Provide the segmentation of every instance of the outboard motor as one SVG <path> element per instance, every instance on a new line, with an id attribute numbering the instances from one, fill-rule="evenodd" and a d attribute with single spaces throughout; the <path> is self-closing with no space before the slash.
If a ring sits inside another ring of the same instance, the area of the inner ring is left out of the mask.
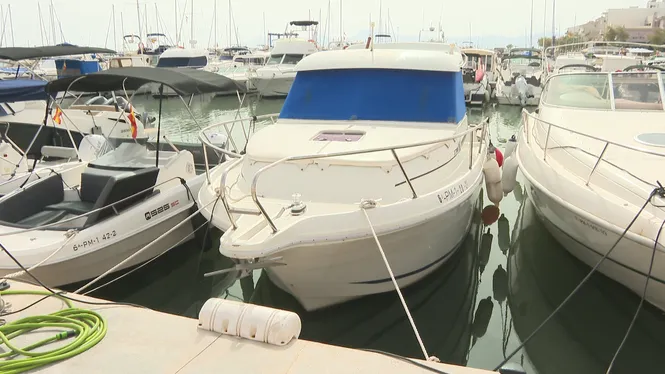
<path id="1" fill-rule="evenodd" d="M 528 91 L 528 84 L 525 77 L 523 75 L 519 75 L 515 80 L 515 84 L 514 85 L 517 91 L 517 95 L 519 99 L 520 103 L 523 107 L 527 105 Z"/>

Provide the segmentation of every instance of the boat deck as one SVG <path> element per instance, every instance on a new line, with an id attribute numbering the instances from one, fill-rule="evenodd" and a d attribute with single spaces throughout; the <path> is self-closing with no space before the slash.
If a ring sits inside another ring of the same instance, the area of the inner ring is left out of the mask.
<path id="1" fill-rule="evenodd" d="M 301 340 L 296 340 L 283 347 L 269 345 L 198 329 L 198 320 L 134 307 L 111 305 L 98 306 L 74 303 L 76 307 L 95 310 L 106 319 L 108 331 L 103 340 L 93 348 L 72 358 L 38 369 L 34 372 L 69 373 L 214 373 L 218 372 L 243 373 L 277 373 L 284 374 L 307 373 L 392 373 L 409 374 L 434 372 L 394 358 L 379 354 Z M 47 314 L 66 307 L 59 299 L 49 298 L 22 312 L 7 316 L 5 321 L 10 322 L 27 316 Z M 419 363 L 449 374 L 474 374 L 491 373 L 485 370 L 414 360 Z M 10 312 L 27 306 L 42 297 L 27 295 L 8 295 L 3 297 L 5 302 L 11 303 Z M 10 280 L 11 290 L 40 290 L 42 288 Z M 37 341 L 54 334 L 50 332 L 32 334 L 30 341 Z M 79 295 L 73 297 L 83 300 L 103 301 Z M 27 342 L 17 338 L 15 344 L 23 347 Z"/>

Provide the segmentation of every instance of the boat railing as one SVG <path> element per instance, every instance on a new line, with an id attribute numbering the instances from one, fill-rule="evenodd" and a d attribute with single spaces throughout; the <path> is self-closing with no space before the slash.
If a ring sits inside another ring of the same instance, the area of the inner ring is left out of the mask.
<path id="1" fill-rule="evenodd" d="M 408 144 L 341 152 L 335 152 L 320 154 L 311 154 L 286 157 L 271 163 L 259 169 L 253 177 L 251 185 L 251 197 L 259 212 L 240 212 L 262 215 L 272 230 L 273 234 L 278 232 L 277 227 L 258 198 L 257 189 L 259 178 L 268 170 L 280 164 L 288 162 L 312 160 L 389 151 L 398 165 L 406 183 L 409 187 L 413 200 L 419 197 L 401 161 L 396 152 L 398 150 L 439 144 L 457 140 L 461 138 L 460 145 L 469 135 L 469 171 L 474 167 L 474 141 L 473 134 L 480 130 L 482 131 L 477 154 L 482 155 L 483 145 L 487 148 L 487 140 L 489 118 L 484 118 L 479 124 L 469 125 L 468 129 L 451 136 L 432 140 Z M 231 209 L 226 199 L 225 185 L 227 176 L 230 171 L 241 163 L 242 157 L 226 167 L 221 177 L 218 195 L 225 209 L 233 229 L 237 228 Z M 206 145 L 219 150 L 220 147 L 210 144 L 203 133 L 204 129 L 201 133 L 200 138 L 204 143 L 204 156 L 206 160 L 206 174 L 210 185 L 209 173 L 207 166 L 207 158 L 205 151 Z M 460 152 L 456 152 L 451 159 L 459 156 Z M 233 153 L 232 157 L 241 157 Z M 227 127 L 229 121 L 223 125 Z"/>
<path id="2" fill-rule="evenodd" d="M 580 149 L 585 153 L 596 158 L 594 165 L 585 180 L 585 185 L 589 185 L 591 178 L 602 161 L 625 172 L 635 178 L 648 185 L 656 187 L 653 183 L 648 182 L 638 177 L 621 167 L 607 160 L 603 159 L 609 147 L 613 146 L 635 152 L 665 158 L 665 153 L 657 152 L 642 148 L 620 143 L 578 131 L 537 118 L 534 114 L 530 113 L 525 109 L 522 110 L 522 122 L 525 127 L 526 142 L 532 145 L 531 136 L 533 135 L 534 127 L 538 124 L 546 128 L 546 133 L 544 145 L 539 145 L 543 150 L 543 161 L 547 162 L 547 150 L 555 148 L 549 146 L 552 131 L 552 127 L 558 129 L 577 135 L 600 142 L 603 146 L 600 154 L 596 155 L 590 152 Z M 530 118 L 533 122 L 533 125 L 529 120 Z"/>

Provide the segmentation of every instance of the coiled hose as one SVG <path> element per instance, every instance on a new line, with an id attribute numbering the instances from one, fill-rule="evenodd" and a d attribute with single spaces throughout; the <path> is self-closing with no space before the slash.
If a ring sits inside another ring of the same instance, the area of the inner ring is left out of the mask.
<path id="1" fill-rule="evenodd" d="M 0 345 L 4 345 L 8 348 L 7 352 L 0 354 L 0 372 L 8 374 L 21 373 L 63 360 L 70 358 L 88 350 L 101 341 L 106 334 L 107 330 L 106 322 L 102 316 L 93 311 L 73 307 L 72 302 L 58 295 L 47 291 L 7 290 L 0 292 L 0 296 L 17 295 L 29 295 L 52 296 L 65 302 L 68 308 L 46 315 L 29 316 L 0 326 Z M 21 348 L 11 344 L 12 339 L 42 328 L 65 330 L 53 336 Z M 70 343 L 53 350 L 47 351 L 33 352 L 37 348 L 72 337 L 74 338 Z"/>

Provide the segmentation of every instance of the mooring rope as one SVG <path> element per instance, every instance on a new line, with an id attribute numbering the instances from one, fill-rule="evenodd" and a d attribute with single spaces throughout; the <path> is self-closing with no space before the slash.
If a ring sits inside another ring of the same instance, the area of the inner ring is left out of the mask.
<path id="1" fill-rule="evenodd" d="M 389 274 L 402 305 L 410 323 L 413 331 L 419 344 L 424 356 L 427 361 L 440 362 L 440 361 L 437 357 L 429 355 L 424 345 L 418 330 L 412 317 L 393 272 L 371 221 L 367 213 L 367 209 L 374 209 L 377 205 L 377 200 L 363 199 L 360 204 L 361 209 L 368 223 L 370 229 Z"/>

